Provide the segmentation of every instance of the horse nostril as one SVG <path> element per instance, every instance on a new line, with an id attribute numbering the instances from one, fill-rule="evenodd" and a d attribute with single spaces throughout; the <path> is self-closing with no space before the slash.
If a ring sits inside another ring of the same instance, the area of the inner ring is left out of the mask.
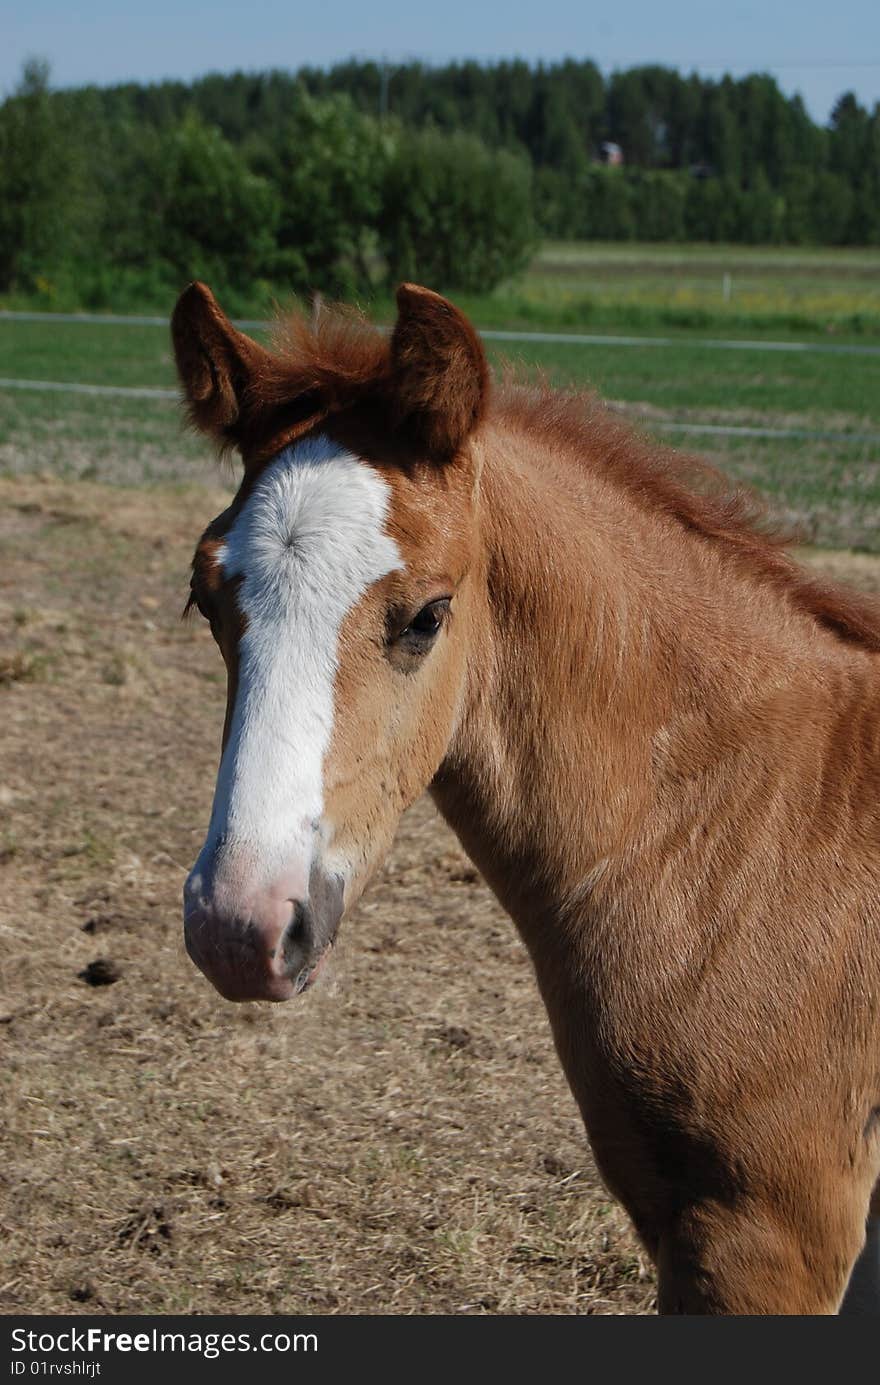
<path id="1" fill-rule="evenodd" d="M 282 938 L 282 956 L 286 966 L 291 967 L 301 962 L 303 956 L 309 953 L 313 941 L 310 916 L 306 905 L 300 901 L 293 901 L 293 909 L 291 919 Z"/>

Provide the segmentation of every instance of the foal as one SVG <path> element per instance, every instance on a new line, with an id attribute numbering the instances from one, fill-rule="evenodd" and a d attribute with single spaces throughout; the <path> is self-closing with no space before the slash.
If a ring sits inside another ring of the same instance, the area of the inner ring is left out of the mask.
<path id="1" fill-rule="evenodd" d="M 662 1313 L 836 1313 L 859 1255 L 851 1295 L 879 1308 L 877 1221 L 866 1221 L 880 1171 L 880 660 L 880 610 L 808 576 L 754 526 L 743 499 L 717 490 L 707 469 L 641 440 L 594 401 L 510 388 L 491 395 L 479 337 L 451 304 L 422 288 L 403 286 L 392 337 L 328 312 L 311 329 L 295 321 L 273 352 L 235 330 L 205 286 L 189 286 L 172 318 L 178 369 L 193 421 L 245 463 L 239 493 L 198 542 L 190 600 L 208 619 L 229 671 L 223 748 L 208 837 L 184 889 L 188 952 L 226 998 L 284 1000 L 309 986 L 338 928 L 387 850 L 401 812 L 427 788 L 520 931 L 529 949 L 563 1066 L 582 1112 L 599 1167 L 657 1265 Z"/>

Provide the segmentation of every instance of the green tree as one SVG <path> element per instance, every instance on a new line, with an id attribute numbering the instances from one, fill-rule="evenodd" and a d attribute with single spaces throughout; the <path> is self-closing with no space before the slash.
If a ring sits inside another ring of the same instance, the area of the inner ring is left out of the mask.
<path id="1" fill-rule="evenodd" d="M 591 170 L 584 184 L 583 200 L 584 210 L 582 234 L 591 239 L 610 240 L 634 240 L 637 233 L 637 220 L 632 180 L 625 168 L 597 168 Z"/>
<path id="2" fill-rule="evenodd" d="M 852 216 L 854 201 L 853 189 L 840 174 L 821 169 L 813 177 L 810 184 L 808 218 L 812 239 L 821 244 L 832 245 L 845 243 Z"/>
<path id="3" fill-rule="evenodd" d="M 578 178 L 574 178 L 552 167 L 537 167 L 534 173 L 534 214 L 537 228 L 541 235 L 553 238 L 578 238 L 588 235 L 584 222 L 584 199 L 583 190 L 587 175 Z"/>
<path id="4" fill-rule="evenodd" d="M 526 159 L 506 151 L 491 151 L 476 137 L 459 132 L 449 135 L 431 129 L 423 131 L 400 130 L 386 176 L 379 234 L 390 281 L 416 279 L 434 288 L 485 292 L 523 268 L 534 248 L 531 171 Z"/>
<path id="5" fill-rule="evenodd" d="M 740 201 L 741 207 L 741 222 L 737 238 L 747 243 L 758 244 L 775 244 L 783 240 L 785 235 L 785 200 L 781 193 L 773 189 L 765 173 L 759 169 L 751 185 L 742 192 Z"/>
<path id="6" fill-rule="evenodd" d="M 698 161 L 707 164 L 716 175 L 739 179 L 747 169 L 748 159 L 743 150 L 749 148 L 738 125 L 737 117 L 735 85 L 728 77 L 717 83 L 707 83 L 704 89 L 702 106 Z"/>
<path id="7" fill-rule="evenodd" d="M 628 163 L 642 167 L 653 167 L 655 160 L 655 132 L 650 99 L 640 68 L 612 73 L 608 93 L 608 115 L 611 138 L 621 145 Z"/>
<path id="8" fill-rule="evenodd" d="M 857 181 L 863 171 L 869 128 L 869 116 L 852 92 L 847 92 L 840 97 L 833 108 L 830 121 L 830 154 L 833 168 L 852 182 Z"/>
<path id="9" fill-rule="evenodd" d="M 846 234 L 848 242 L 859 244 L 875 244 L 880 242 L 880 104 L 876 105 L 872 115 L 860 105 L 852 92 L 843 95 L 836 104 L 832 113 L 829 136 L 830 158 L 833 171 L 845 178 L 851 190 L 851 208 Z"/>
<path id="10" fill-rule="evenodd" d="M 743 212 L 743 192 L 735 180 L 711 177 L 702 179 L 693 179 L 688 190 L 685 211 L 685 229 L 687 238 L 698 242 L 720 242 L 735 241 L 741 238 L 745 218 Z"/>
<path id="11" fill-rule="evenodd" d="M 69 165 L 66 130 L 57 119 L 49 91 L 49 71 L 47 63 L 33 58 L 24 64 L 21 80 L 12 97 L 0 109 L 0 288 L 7 289 L 15 285 L 31 289 L 39 275 L 45 275 L 67 248 L 67 220 L 66 215 Z"/>
<path id="12" fill-rule="evenodd" d="M 135 260 L 161 259 L 182 279 L 203 276 L 234 287 L 245 287 L 274 271 L 280 207 L 278 194 L 268 181 L 251 171 L 241 154 L 214 128 L 207 125 L 192 111 L 177 124 L 158 132 L 149 132 L 134 155 L 139 168 L 138 205 L 131 208 L 137 223 L 129 245 L 129 256 Z"/>
<path id="13" fill-rule="evenodd" d="M 638 239 L 649 241 L 675 241 L 683 239 L 685 230 L 684 217 L 688 186 L 687 176 L 677 172 L 666 171 L 636 175 L 631 181 L 635 234 Z"/>
<path id="14" fill-rule="evenodd" d="M 360 113 L 347 96 L 331 96 L 319 102 L 300 89 L 275 144 L 264 143 L 254 158 L 255 165 L 271 181 L 280 199 L 278 271 L 289 285 L 302 293 L 314 289 L 345 297 L 370 287 L 370 256 L 375 248 L 375 232 L 382 204 L 384 182 L 393 142 L 377 121 Z"/>

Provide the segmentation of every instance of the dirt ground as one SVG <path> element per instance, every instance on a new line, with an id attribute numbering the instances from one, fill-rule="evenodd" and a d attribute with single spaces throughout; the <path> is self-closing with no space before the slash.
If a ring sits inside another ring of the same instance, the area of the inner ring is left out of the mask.
<path id="1" fill-rule="evenodd" d="M 654 1282 L 624 1215 L 603 1190 L 555 1057 L 526 954 L 512 927 L 425 799 L 406 816 L 389 862 L 343 931 L 330 971 L 307 997 L 286 1006 L 233 1006 L 221 1001 L 185 956 L 180 921 L 181 882 L 202 841 L 213 787 L 224 694 L 222 667 L 203 625 L 180 623 L 192 543 L 223 500 L 219 490 L 163 486 L 139 490 L 23 478 L 0 482 L 0 714 L 3 733 L 0 772 L 0 1092 L 0 1311 L 10 1313 L 644 1313 L 653 1310 Z M 880 590 L 880 559 L 825 553 L 819 565 Z"/>

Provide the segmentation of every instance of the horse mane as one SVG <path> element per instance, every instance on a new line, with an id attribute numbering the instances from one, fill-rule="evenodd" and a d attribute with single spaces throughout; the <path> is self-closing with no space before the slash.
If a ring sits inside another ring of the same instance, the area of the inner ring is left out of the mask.
<path id="1" fill-rule="evenodd" d="M 522 385 L 509 376 L 496 395 L 495 411 L 507 422 L 561 445 L 584 465 L 589 466 L 625 490 L 641 506 L 666 515 L 686 529 L 715 543 L 743 569 L 787 595 L 792 605 L 846 641 L 880 653 L 880 600 L 859 591 L 812 575 L 787 551 L 799 536 L 772 518 L 767 503 L 751 489 L 734 483 L 706 461 L 648 439 L 612 411 L 591 391 L 573 393 L 551 388 L 546 382 L 536 386 Z"/>
<path id="2" fill-rule="evenodd" d="M 706 461 L 646 438 L 589 391 L 574 393 L 552 388 L 546 381 L 534 386 L 517 382 L 510 372 L 495 391 L 489 415 L 556 443 L 625 490 L 637 504 L 669 517 L 685 529 L 717 544 L 744 570 L 787 596 L 791 604 L 845 641 L 880 653 L 880 600 L 853 589 L 810 574 L 788 551 L 798 536 L 771 518 L 767 503 L 748 487 L 736 485 Z M 357 311 L 334 305 L 322 308 L 311 321 L 300 313 L 279 318 L 273 339 L 279 369 L 276 378 L 260 381 L 265 403 L 280 403 L 298 393 L 319 390 L 331 411 L 354 408 L 389 387 L 389 341 Z"/>
<path id="3" fill-rule="evenodd" d="M 309 319 L 300 311 L 285 314 L 276 320 L 272 334 L 272 345 L 280 367 L 276 388 L 282 396 L 290 397 L 291 390 L 298 392 L 317 389 L 338 408 L 350 407 L 387 381 L 389 370 L 389 339 L 372 325 L 358 309 L 339 304 L 325 305 L 321 304 Z M 279 397 L 271 402 L 283 402 Z"/>

